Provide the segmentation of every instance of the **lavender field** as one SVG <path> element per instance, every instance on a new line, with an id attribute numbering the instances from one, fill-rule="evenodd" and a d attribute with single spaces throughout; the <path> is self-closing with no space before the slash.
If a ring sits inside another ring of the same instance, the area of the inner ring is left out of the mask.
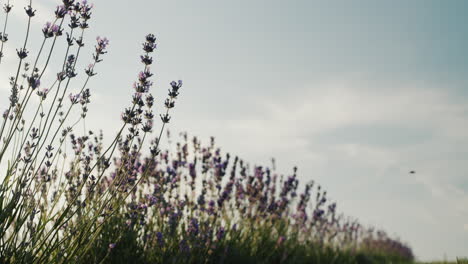
<path id="1" fill-rule="evenodd" d="M 197 37 L 190 37 L 199 26 L 191 27 L 187 13 L 206 12 L 215 6 L 217 11 L 196 17 L 192 25 L 205 20 L 207 30 L 218 30 L 236 35 L 240 29 L 212 18 L 224 11 L 221 3 L 205 2 L 196 7 L 174 3 L 179 9 L 142 1 L 136 5 L 114 1 L 96 1 L 96 5 L 86 0 L 4 0 L 0 23 L 0 111 L 0 263 L 325 263 L 348 264 L 413 263 L 441 259 L 448 248 L 433 253 L 426 244 L 435 239 L 443 228 L 428 216 L 439 203 L 424 197 L 411 200 L 421 187 L 426 187 L 443 196 L 445 188 L 433 185 L 421 177 L 420 167 L 394 161 L 399 160 L 385 152 L 346 143 L 343 148 L 326 149 L 318 155 L 304 151 L 304 146 L 321 147 L 315 141 L 331 142 L 328 135 L 344 140 L 352 137 L 352 131 L 317 133 L 319 126 L 337 128 L 337 120 L 358 126 L 365 114 L 374 112 L 372 120 L 393 116 L 392 112 L 378 113 L 377 108 L 361 109 L 367 102 L 365 95 L 357 93 L 351 105 L 340 96 L 349 92 L 335 91 L 331 106 L 313 96 L 303 95 L 310 101 L 296 109 L 276 105 L 268 100 L 278 92 L 263 75 L 275 78 L 290 74 L 285 71 L 275 77 L 273 64 L 257 68 L 252 81 L 246 72 L 245 83 L 259 90 L 225 89 L 244 67 L 234 68 L 240 55 L 223 48 L 220 56 L 199 58 L 194 51 L 191 56 L 180 55 L 195 47 L 203 53 Z M 454 238 L 449 261 L 436 263 L 466 263 L 462 250 L 467 235 Z M 404 170 L 405 183 L 396 185 L 388 178 L 361 178 L 375 166 L 379 172 L 399 174 Z M 457 222 L 465 216 L 465 191 L 453 187 L 455 212 Z M 255 54 L 266 52 L 269 48 L 257 49 L 254 37 L 251 43 L 228 42 L 250 48 L 248 57 L 255 63 Z M 296 56 L 289 50 L 274 50 L 280 60 Z M 283 88 L 291 94 L 299 94 L 292 79 Z M 147 22 L 163 12 L 169 19 L 164 23 Z M 322 115 L 305 114 L 310 107 L 318 110 L 323 105 Z M 173 25 L 177 30 L 169 33 L 164 28 L 163 24 Z M 220 61 L 212 68 L 205 66 L 215 57 Z M 405 149 L 397 141 L 388 143 L 393 148 Z M 456 124 L 466 124 L 467 119 L 454 118 Z M 256 116 L 269 108 L 273 115 Z M 311 169 L 312 165 L 325 166 L 325 171 Z M 358 131 L 368 138 L 367 133 L 364 124 Z M 453 140 L 459 146 L 465 138 L 461 136 Z M 329 170 L 331 179 L 318 175 Z M 270 29 L 259 20 L 259 24 L 266 33 Z M 396 190 L 389 198 L 378 196 Z M 323 160 L 334 152 L 337 159 Z M 382 136 L 380 146 L 391 137 Z M 347 160 L 340 157 L 343 152 L 349 153 Z M 279 98 L 289 101 L 289 97 L 278 94 Z M 315 136 L 296 136 L 304 132 Z M 396 103 L 394 109 L 407 107 Z M 164 43 L 173 44 L 174 52 Z M 217 42 L 222 40 L 210 32 Z M 376 162 L 377 157 L 388 165 Z M 235 140 L 226 142 L 231 134 Z M 270 5 L 266 13 L 274 12 Z M 207 53 L 217 52 L 218 46 Z M 337 171 L 343 175 L 333 178 Z M 405 139 L 413 134 L 402 134 Z M 393 101 L 390 96 L 383 101 Z"/>

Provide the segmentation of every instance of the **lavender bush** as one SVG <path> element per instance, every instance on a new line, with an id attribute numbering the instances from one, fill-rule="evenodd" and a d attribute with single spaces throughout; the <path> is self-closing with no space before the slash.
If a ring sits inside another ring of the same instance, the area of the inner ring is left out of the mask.
<path id="1" fill-rule="evenodd" d="M 17 56 L 18 62 L 9 80 L 11 93 L 7 101 L 2 103 L 3 112 L 0 130 L 0 167 L 2 171 L 0 190 L 0 263 L 221 263 L 392 263 L 413 261 L 413 255 L 408 247 L 382 232 L 366 228 L 338 213 L 336 203 L 328 201 L 327 192 L 313 182 L 299 184 L 296 167 L 288 177 L 278 174 L 273 167 L 257 166 L 251 167 L 241 159 L 222 152 L 215 144 L 214 138 L 206 145 L 196 138 L 183 133 L 179 142 L 164 151 L 160 151 L 160 143 L 183 82 L 170 82 L 167 99 L 161 103 L 165 110 L 160 114 L 161 126 L 155 130 L 155 99 L 152 94 L 152 55 L 156 48 L 156 38 L 151 33 L 145 37 L 140 58 L 142 68 L 133 85 L 134 94 L 120 116 L 122 124 L 110 144 L 104 144 L 102 134 L 78 128 L 85 122 L 92 96 L 89 86 L 108 50 L 109 39 L 96 37 L 94 53 L 87 60 L 91 63 L 82 70 L 79 63 L 86 40 L 85 33 L 91 23 L 93 6 L 86 1 L 65 0 L 54 10 L 52 22 L 46 22 L 42 29 L 43 38 L 36 55 L 29 53 L 31 22 L 36 13 L 31 0 L 24 9 L 27 26 L 23 45 L 14 54 L 4 53 L 4 48 L 8 43 L 8 16 L 13 7 L 8 1 L 4 6 L 5 17 L 1 40 L 0 57 Z M 52 54 L 61 54 L 58 69 L 51 65 Z M 65 43 L 65 52 L 56 48 L 60 42 Z"/>
<path id="2" fill-rule="evenodd" d="M 84 262 L 107 257 L 110 263 L 127 263 L 138 258 L 140 263 L 196 263 L 200 262 L 247 263 L 383 263 L 389 261 L 405 263 L 413 259 L 412 250 L 397 240 L 392 239 L 383 232 L 361 226 L 358 222 L 337 213 L 336 203 L 328 201 L 327 192 L 312 182 L 300 187 L 295 168 L 289 177 L 280 175 L 274 170 L 274 164 L 270 167 L 250 166 L 241 159 L 222 152 L 215 144 L 214 137 L 206 146 L 196 137 L 189 139 L 187 133 L 182 133 L 180 142 L 157 155 L 152 154 L 142 155 L 134 146 L 128 159 L 129 147 L 125 142 L 119 145 L 119 155 L 114 161 L 119 166 L 101 184 L 99 189 L 103 192 L 116 181 L 122 181 L 119 175 L 124 171 L 129 175 L 120 186 L 122 193 L 130 193 L 129 198 L 119 209 L 117 214 L 105 216 L 112 219 L 105 224 L 105 234 L 96 243 Z M 144 179 L 137 185 L 137 179 Z"/>

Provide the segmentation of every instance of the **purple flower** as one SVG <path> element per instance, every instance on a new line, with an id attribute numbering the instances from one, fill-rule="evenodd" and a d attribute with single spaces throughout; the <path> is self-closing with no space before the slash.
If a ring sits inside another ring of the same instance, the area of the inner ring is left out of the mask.
<path id="1" fill-rule="evenodd" d="M 99 35 L 96 39 L 99 47 L 102 47 L 100 48 L 105 49 L 109 44 L 109 40 L 105 37 L 101 38 Z"/>
<path id="2" fill-rule="evenodd" d="M 48 38 L 53 37 L 54 33 L 52 30 L 52 23 L 50 22 L 46 22 L 46 23 L 42 29 L 43 34 L 45 38 Z"/>
<path id="3" fill-rule="evenodd" d="M 94 7 L 94 4 L 88 4 L 88 1 L 86 0 L 82 0 L 81 3 L 82 8 L 90 9 Z"/>
<path id="4" fill-rule="evenodd" d="M 141 204 L 138 204 L 138 209 L 143 210 L 147 209 L 147 205 L 143 203 L 139 203 Z"/>
<path id="5" fill-rule="evenodd" d="M 29 52 L 26 49 L 22 48 L 18 50 L 17 49 L 17 54 L 20 59 L 23 59 L 27 57 Z"/>
<path id="6" fill-rule="evenodd" d="M 74 95 L 70 93 L 69 98 L 72 104 L 74 104 L 78 103 L 78 102 L 80 98 L 80 94 L 76 94 Z"/>
<path id="7" fill-rule="evenodd" d="M 91 9 L 95 6 L 92 4 L 88 4 L 88 1 L 86 0 L 82 0 L 78 10 L 76 11 L 79 11 L 82 18 L 86 20 L 90 19 L 91 13 L 90 14 Z"/>
<path id="8" fill-rule="evenodd" d="M 169 123 L 170 120 L 170 116 L 166 113 L 164 114 L 160 114 L 161 119 L 163 123 Z"/>
<path id="9" fill-rule="evenodd" d="M 197 236 L 199 232 L 199 227 L 198 220 L 196 218 L 192 218 L 189 223 L 188 229 L 188 233 L 193 236 Z"/>
<path id="10" fill-rule="evenodd" d="M 28 16 L 29 17 L 33 17 L 35 14 L 36 10 L 33 10 L 31 6 L 29 5 L 27 5 L 29 6 L 24 8 L 26 13 Z"/>
<path id="11" fill-rule="evenodd" d="M 141 56 L 140 56 L 142 63 L 144 63 L 146 65 L 151 65 L 153 61 L 153 58 L 147 55 L 143 55 Z"/>
<path id="12" fill-rule="evenodd" d="M 161 247 L 165 246 L 164 245 L 164 241 L 163 234 L 161 232 L 157 232 L 156 234 L 157 240 L 158 245 Z"/>
<path id="13" fill-rule="evenodd" d="M 178 80 L 178 82 L 172 81 L 170 84 L 172 88 L 172 89 L 176 89 L 177 90 L 181 87 L 182 87 L 183 82 L 181 81 L 183 80 Z"/>
<path id="14" fill-rule="evenodd" d="M 180 241 L 179 245 L 180 249 L 180 251 L 186 254 L 190 254 L 190 247 L 185 239 L 181 240 L 183 241 Z"/>
<path id="15" fill-rule="evenodd" d="M 286 239 L 284 236 L 279 236 L 276 244 L 276 247 L 278 247 L 282 245 Z"/>
<path id="16" fill-rule="evenodd" d="M 57 18 L 59 19 L 64 17 L 67 13 L 68 12 L 66 7 L 64 6 L 66 5 L 61 5 L 57 6 L 55 13 L 56 17 Z"/>
<path id="17" fill-rule="evenodd" d="M 142 82 L 146 81 L 146 77 L 147 79 L 145 72 L 141 71 L 138 75 L 138 77 L 140 81 L 141 82 Z"/>
<path id="18" fill-rule="evenodd" d="M 48 88 L 44 88 L 44 89 L 37 91 L 37 95 L 40 97 L 41 97 L 42 100 L 46 99 L 46 97 L 48 93 L 49 89 Z"/>
<path id="19" fill-rule="evenodd" d="M 106 50 L 109 44 L 109 40 L 105 37 L 102 38 L 98 36 L 96 39 L 97 43 L 97 46 L 95 46 L 95 52 L 94 56 L 95 62 L 100 62 L 99 56 L 106 53 L 107 52 Z"/>
<path id="20" fill-rule="evenodd" d="M 74 63 L 75 59 L 75 56 L 72 54 L 67 57 L 67 62 L 68 66 L 70 66 Z"/>
<path id="21" fill-rule="evenodd" d="M 180 80 L 177 82 L 173 81 L 170 83 L 172 90 L 169 90 L 169 97 L 173 99 L 176 98 L 179 94 L 178 90 L 182 87 L 182 80 Z"/>
<path id="22" fill-rule="evenodd" d="M 147 197 L 149 200 L 149 205 L 151 206 L 156 204 L 158 200 L 155 196 L 151 195 L 147 195 Z"/>
<path id="23" fill-rule="evenodd" d="M 146 37 L 146 41 L 150 43 L 155 43 L 156 39 L 157 38 L 153 35 L 155 34 L 148 34 Z"/>
<path id="24" fill-rule="evenodd" d="M 208 204 L 209 208 L 208 206 L 208 213 L 209 215 L 213 215 L 215 211 L 215 202 L 214 200 L 210 200 Z"/>
<path id="25" fill-rule="evenodd" d="M 53 25 L 51 28 L 52 33 L 56 36 L 61 36 L 63 31 L 63 29 L 60 29 L 59 25 Z"/>
<path id="26" fill-rule="evenodd" d="M 154 51 L 155 48 L 156 50 L 157 44 L 148 42 L 144 42 L 146 43 L 143 43 L 143 50 L 148 53 L 150 53 Z"/>
<path id="27" fill-rule="evenodd" d="M 32 76 L 34 77 L 28 77 L 28 82 L 32 89 L 35 89 L 40 86 L 40 79 L 36 77 Z"/>
<path id="28" fill-rule="evenodd" d="M 62 0 L 63 4 L 64 2 L 65 7 L 67 7 L 67 8 L 71 6 L 73 4 L 74 0 Z"/>
<path id="29" fill-rule="evenodd" d="M 95 75 L 97 74 L 94 71 L 94 64 L 89 64 L 87 68 L 85 68 L 85 73 L 90 77 L 94 76 Z"/>
<path id="30" fill-rule="evenodd" d="M 225 231 L 224 227 L 220 227 L 218 230 L 217 234 L 216 235 L 218 241 L 220 241 L 224 238 L 225 232 Z"/>
<path id="31" fill-rule="evenodd" d="M 143 132 L 151 132 L 153 127 L 153 120 L 147 120 L 143 126 L 142 128 Z"/>

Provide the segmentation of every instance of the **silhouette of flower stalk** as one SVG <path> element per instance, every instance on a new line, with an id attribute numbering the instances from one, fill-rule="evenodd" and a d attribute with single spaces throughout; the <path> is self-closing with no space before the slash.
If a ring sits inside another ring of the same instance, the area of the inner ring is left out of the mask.
<path id="1" fill-rule="evenodd" d="M 0 262 L 5 263 L 16 261 L 32 263 L 53 262 L 68 262 L 87 252 L 83 244 L 91 234 L 99 234 L 99 230 L 83 221 L 83 217 L 96 218 L 103 214 L 97 201 L 104 201 L 104 196 L 95 195 L 94 190 L 108 168 L 116 146 L 127 123 L 122 128 L 108 148 L 103 151 L 102 142 L 93 154 L 86 154 L 85 145 L 92 133 L 76 138 L 72 132 L 78 123 L 83 122 L 84 127 L 92 92 L 87 88 L 90 78 L 96 75 L 96 65 L 101 61 L 109 43 L 106 38 L 98 38 L 92 62 L 85 68 L 86 78 L 77 93 L 69 94 L 67 103 L 67 94 L 77 74 L 76 69 L 81 50 L 84 45 L 84 32 L 88 28 L 93 6 L 86 1 L 63 0 L 61 5 L 54 10 L 55 18 L 53 22 L 47 22 L 42 29 L 43 39 L 33 64 L 26 61 L 30 55 L 27 49 L 32 19 L 36 13 L 31 2 L 24 8 L 28 18 L 25 38 L 23 46 L 17 50 L 18 66 L 15 74 L 10 79 L 11 93 L 8 106 L 2 115 L 3 119 L 0 128 L 0 164 L 4 164 L 7 153 L 11 154 L 0 189 L 0 233 L 3 238 L 0 242 Z M 136 111 L 137 115 L 132 121 L 131 128 L 134 134 L 131 143 L 139 134 L 134 131 L 143 130 L 143 139 L 152 131 L 153 121 L 152 107 L 154 99 L 148 92 L 151 74 L 148 66 L 153 62 L 149 55 L 156 46 L 154 35 L 146 36 L 145 53 L 141 58 L 146 67 L 139 77 L 140 84 L 133 98 L 132 111 Z M 69 27 L 66 37 L 66 49 L 61 69 L 51 85 L 41 88 L 42 80 L 56 47 L 56 43 L 64 33 L 62 26 L 65 22 Z M 8 2 L 4 9 L 6 13 L 4 28 L 1 34 L 0 62 L 3 55 L 3 47 L 8 38 L 6 31 L 9 13 L 12 7 Z M 75 154 L 68 169 L 65 145 L 67 136 L 71 138 Z M 81 114 L 71 125 L 66 127 L 66 121 L 72 119 L 71 110 L 81 104 Z M 37 107 L 30 103 L 35 94 L 39 97 Z M 37 66 L 41 57 L 45 60 L 43 67 Z M 138 152 L 142 149 L 144 140 L 139 140 Z M 25 114 L 33 111 L 32 119 L 25 118 Z M 44 54 L 46 45 L 50 39 L 51 44 L 48 51 Z M 141 103 L 141 94 L 145 94 L 145 104 Z M 68 232 L 63 232 L 70 226 L 77 228 Z M 96 205 L 92 208 L 87 208 L 85 202 Z M 98 170 L 98 178 L 95 177 L 94 168 Z M 79 29 L 80 33 L 74 36 Z M 139 122 L 144 118 L 144 123 Z"/>

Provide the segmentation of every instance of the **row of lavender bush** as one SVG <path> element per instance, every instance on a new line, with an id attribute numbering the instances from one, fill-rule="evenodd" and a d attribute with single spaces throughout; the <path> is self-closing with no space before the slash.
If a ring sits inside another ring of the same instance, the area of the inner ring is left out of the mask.
<path id="1" fill-rule="evenodd" d="M 158 103 L 150 92 L 152 86 L 150 66 L 153 62 L 152 54 L 156 48 L 156 37 L 149 33 L 143 43 L 142 68 L 133 85 L 134 92 L 128 106 L 121 114 L 122 125 L 110 144 L 104 144 L 102 135 L 90 131 L 78 132 L 78 125 L 86 120 L 91 94 L 89 84 L 107 52 L 109 40 L 98 37 L 89 65 L 83 70 L 77 66 L 86 41 L 84 36 L 92 17 L 92 5 L 85 1 L 65 0 L 55 10 L 52 22 L 47 22 L 42 29 L 42 43 L 30 43 L 31 22 L 36 13 L 31 0 L 24 9 L 27 26 L 24 42 L 14 55 L 3 52 L 8 43 L 8 17 L 13 7 L 8 1 L 4 6 L 5 18 L 1 36 L 0 59 L 6 56 L 17 56 L 18 62 L 9 80 L 11 93 L 8 99 L 1 102 L 4 109 L 0 129 L 0 166 L 2 172 L 0 190 L 0 263 L 198 263 L 202 262 L 245 263 L 362 263 L 376 261 L 412 261 L 413 255 L 408 247 L 380 231 L 369 230 L 337 213 L 336 203 L 328 201 L 326 191 L 312 182 L 300 185 L 295 170 L 288 176 L 281 176 L 272 168 L 256 166 L 252 167 L 242 160 L 220 151 L 213 139 L 206 146 L 198 139 L 181 134 L 181 142 L 162 152 L 159 147 L 165 126 L 170 120 L 169 112 L 175 105 L 182 82 L 171 81 L 166 101 Z M 166 108 L 160 115 L 161 125 L 155 130 L 153 108 L 159 103 Z M 65 54 L 55 70 L 50 62 L 53 53 Z M 31 44 L 40 44 L 36 55 L 29 52 Z M 66 41 L 65 50 L 56 49 L 60 40 Z M 46 72 L 55 72 L 54 76 L 45 76 Z M 81 80 L 76 77 L 79 73 L 85 77 Z"/>

